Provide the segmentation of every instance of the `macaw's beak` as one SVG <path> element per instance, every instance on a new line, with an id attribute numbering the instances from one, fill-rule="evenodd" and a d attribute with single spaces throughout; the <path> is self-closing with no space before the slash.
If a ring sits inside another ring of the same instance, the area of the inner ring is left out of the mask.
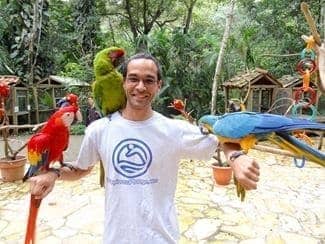
<path id="1" fill-rule="evenodd" d="M 78 122 L 82 122 L 82 115 L 80 111 L 80 110 L 79 108 L 75 114 L 75 120 Z"/>

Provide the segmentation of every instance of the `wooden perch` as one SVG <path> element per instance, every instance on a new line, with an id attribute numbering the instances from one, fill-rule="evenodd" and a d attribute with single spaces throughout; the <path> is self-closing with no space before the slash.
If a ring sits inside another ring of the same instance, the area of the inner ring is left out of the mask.
<path id="1" fill-rule="evenodd" d="M 294 154 L 286 150 L 279 149 L 267 146 L 260 145 L 256 145 L 252 148 L 254 149 L 265 152 L 267 152 L 275 154 L 279 154 L 284 156 L 295 157 L 293 158 L 298 158 L 297 155 Z"/>
<path id="2" fill-rule="evenodd" d="M 291 54 L 263 54 L 260 56 L 265 57 L 287 57 L 298 56 L 302 55 L 299 53 L 295 53 Z"/>
<path id="3" fill-rule="evenodd" d="M 28 128 L 32 128 L 33 130 L 34 131 L 43 126 L 46 122 L 42 123 L 33 125 L 32 124 L 20 125 L 9 125 L 1 126 L 0 128 L 0 132 L 1 130 L 10 129 L 19 129 Z"/>
<path id="4" fill-rule="evenodd" d="M 302 2 L 301 5 L 301 11 L 303 12 L 310 29 L 315 41 L 318 46 L 321 46 L 321 41 L 320 36 L 317 30 L 315 22 L 312 16 L 310 11 L 309 10 L 308 4 L 304 2 Z"/>
<path id="5" fill-rule="evenodd" d="M 44 122 L 42 123 L 33 125 L 29 124 L 21 125 L 10 125 L 0 126 L 0 131 L 4 130 L 13 129 L 32 128 L 32 131 L 35 132 L 37 131 L 47 123 L 48 122 Z M 8 135 L 5 131 L 3 137 L 6 145 L 6 146 L 12 155 L 11 154 L 10 158 L 15 159 L 19 152 L 23 150 L 27 145 L 28 142 L 25 142 L 20 148 L 15 151 L 12 149 L 8 142 Z M 6 158 L 10 156 L 6 154 Z"/>

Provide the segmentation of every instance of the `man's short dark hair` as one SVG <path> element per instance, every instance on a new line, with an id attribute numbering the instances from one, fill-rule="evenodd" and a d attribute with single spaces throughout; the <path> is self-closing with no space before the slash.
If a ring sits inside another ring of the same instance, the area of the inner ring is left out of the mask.
<path id="1" fill-rule="evenodd" d="M 147 59 L 152 60 L 155 64 L 157 68 L 157 76 L 158 80 L 161 80 L 162 78 L 162 73 L 160 65 L 157 59 L 150 54 L 148 53 L 139 53 L 132 56 L 124 62 L 121 69 L 124 80 L 125 79 L 127 75 L 127 69 L 128 65 L 132 60 L 139 59 Z"/>

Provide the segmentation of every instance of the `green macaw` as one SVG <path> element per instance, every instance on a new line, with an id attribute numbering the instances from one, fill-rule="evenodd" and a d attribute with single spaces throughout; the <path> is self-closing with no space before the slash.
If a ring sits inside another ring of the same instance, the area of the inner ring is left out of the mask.
<path id="1" fill-rule="evenodd" d="M 92 90 L 95 103 L 96 107 L 100 112 L 102 116 L 106 116 L 117 111 L 125 106 L 126 102 L 126 96 L 123 87 L 123 77 L 121 73 L 116 69 L 124 60 L 125 50 L 121 48 L 117 47 L 109 47 L 98 52 L 95 57 L 94 62 L 94 68 L 95 80 L 92 85 Z M 102 162 L 100 160 L 100 184 L 102 187 L 104 186 L 105 178 L 104 170 Z"/>
<path id="2" fill-rule="evenodd" d="M 124 49 L 116 47 L 109 47 L 97 53 L 94 60 L 94 65 L 95 81 L 92 85 L 93 94 L 96 106 L 97 106 L 103 116 L 110 114 L 120 109 L 125 106 L 126 102 L 126 98 L 125 93 L 123 87 L 123 78 L 121 73 L 116 68 L 123 62 L 125 53 Z"/>

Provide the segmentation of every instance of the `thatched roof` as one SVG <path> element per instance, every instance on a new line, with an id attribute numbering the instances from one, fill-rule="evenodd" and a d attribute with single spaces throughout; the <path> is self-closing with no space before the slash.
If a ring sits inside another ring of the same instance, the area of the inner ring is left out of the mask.
<path id="1" fill-rule="evenodd" d="M 242 88 L 248 85 L 249 81 L 251 85 L 253 85 L 259 83 L 267 83 L 272 84 L 277 86 L 281 86 L 283 85 L 266 70 L 260 68 L 256 68 L 253 70 L 251 70 L 247 72 L 242 72 L 223 83 L 224 88 L 225 87 L 232 88 Z"/>
<path id="2" fill-rule="evenodd" d="M 49 78 L 57 82 L 63 84 L 61 85 L 70 86 L 90 86 L 90 84 L 84 81 L 83 81 L 69 77 L 64 77 L 60 76 L 50 75 Z"/>
<path id="3" fill-rule="evenodd" d="M 68 77 L 59 76 L 53 75 L 51 75 L 46 78 L 38 82 L 38 86 L 62 86 L 69 87 L 73 86 L 84 87 L 89 87 L 90 85 L 90 84 L 84 81 L 79 80 L 74 78 Z"/>
<path id="4" fill-rule="evenodd" d="M 279 79 L 279 80 L 282 84 L 284 88 L 291 87 L 293 87 L 301 83 L 302 83 L 302 77 L 300 75 L 296 74 L 297 75 L 285 75 L 280 78 Z"/>

